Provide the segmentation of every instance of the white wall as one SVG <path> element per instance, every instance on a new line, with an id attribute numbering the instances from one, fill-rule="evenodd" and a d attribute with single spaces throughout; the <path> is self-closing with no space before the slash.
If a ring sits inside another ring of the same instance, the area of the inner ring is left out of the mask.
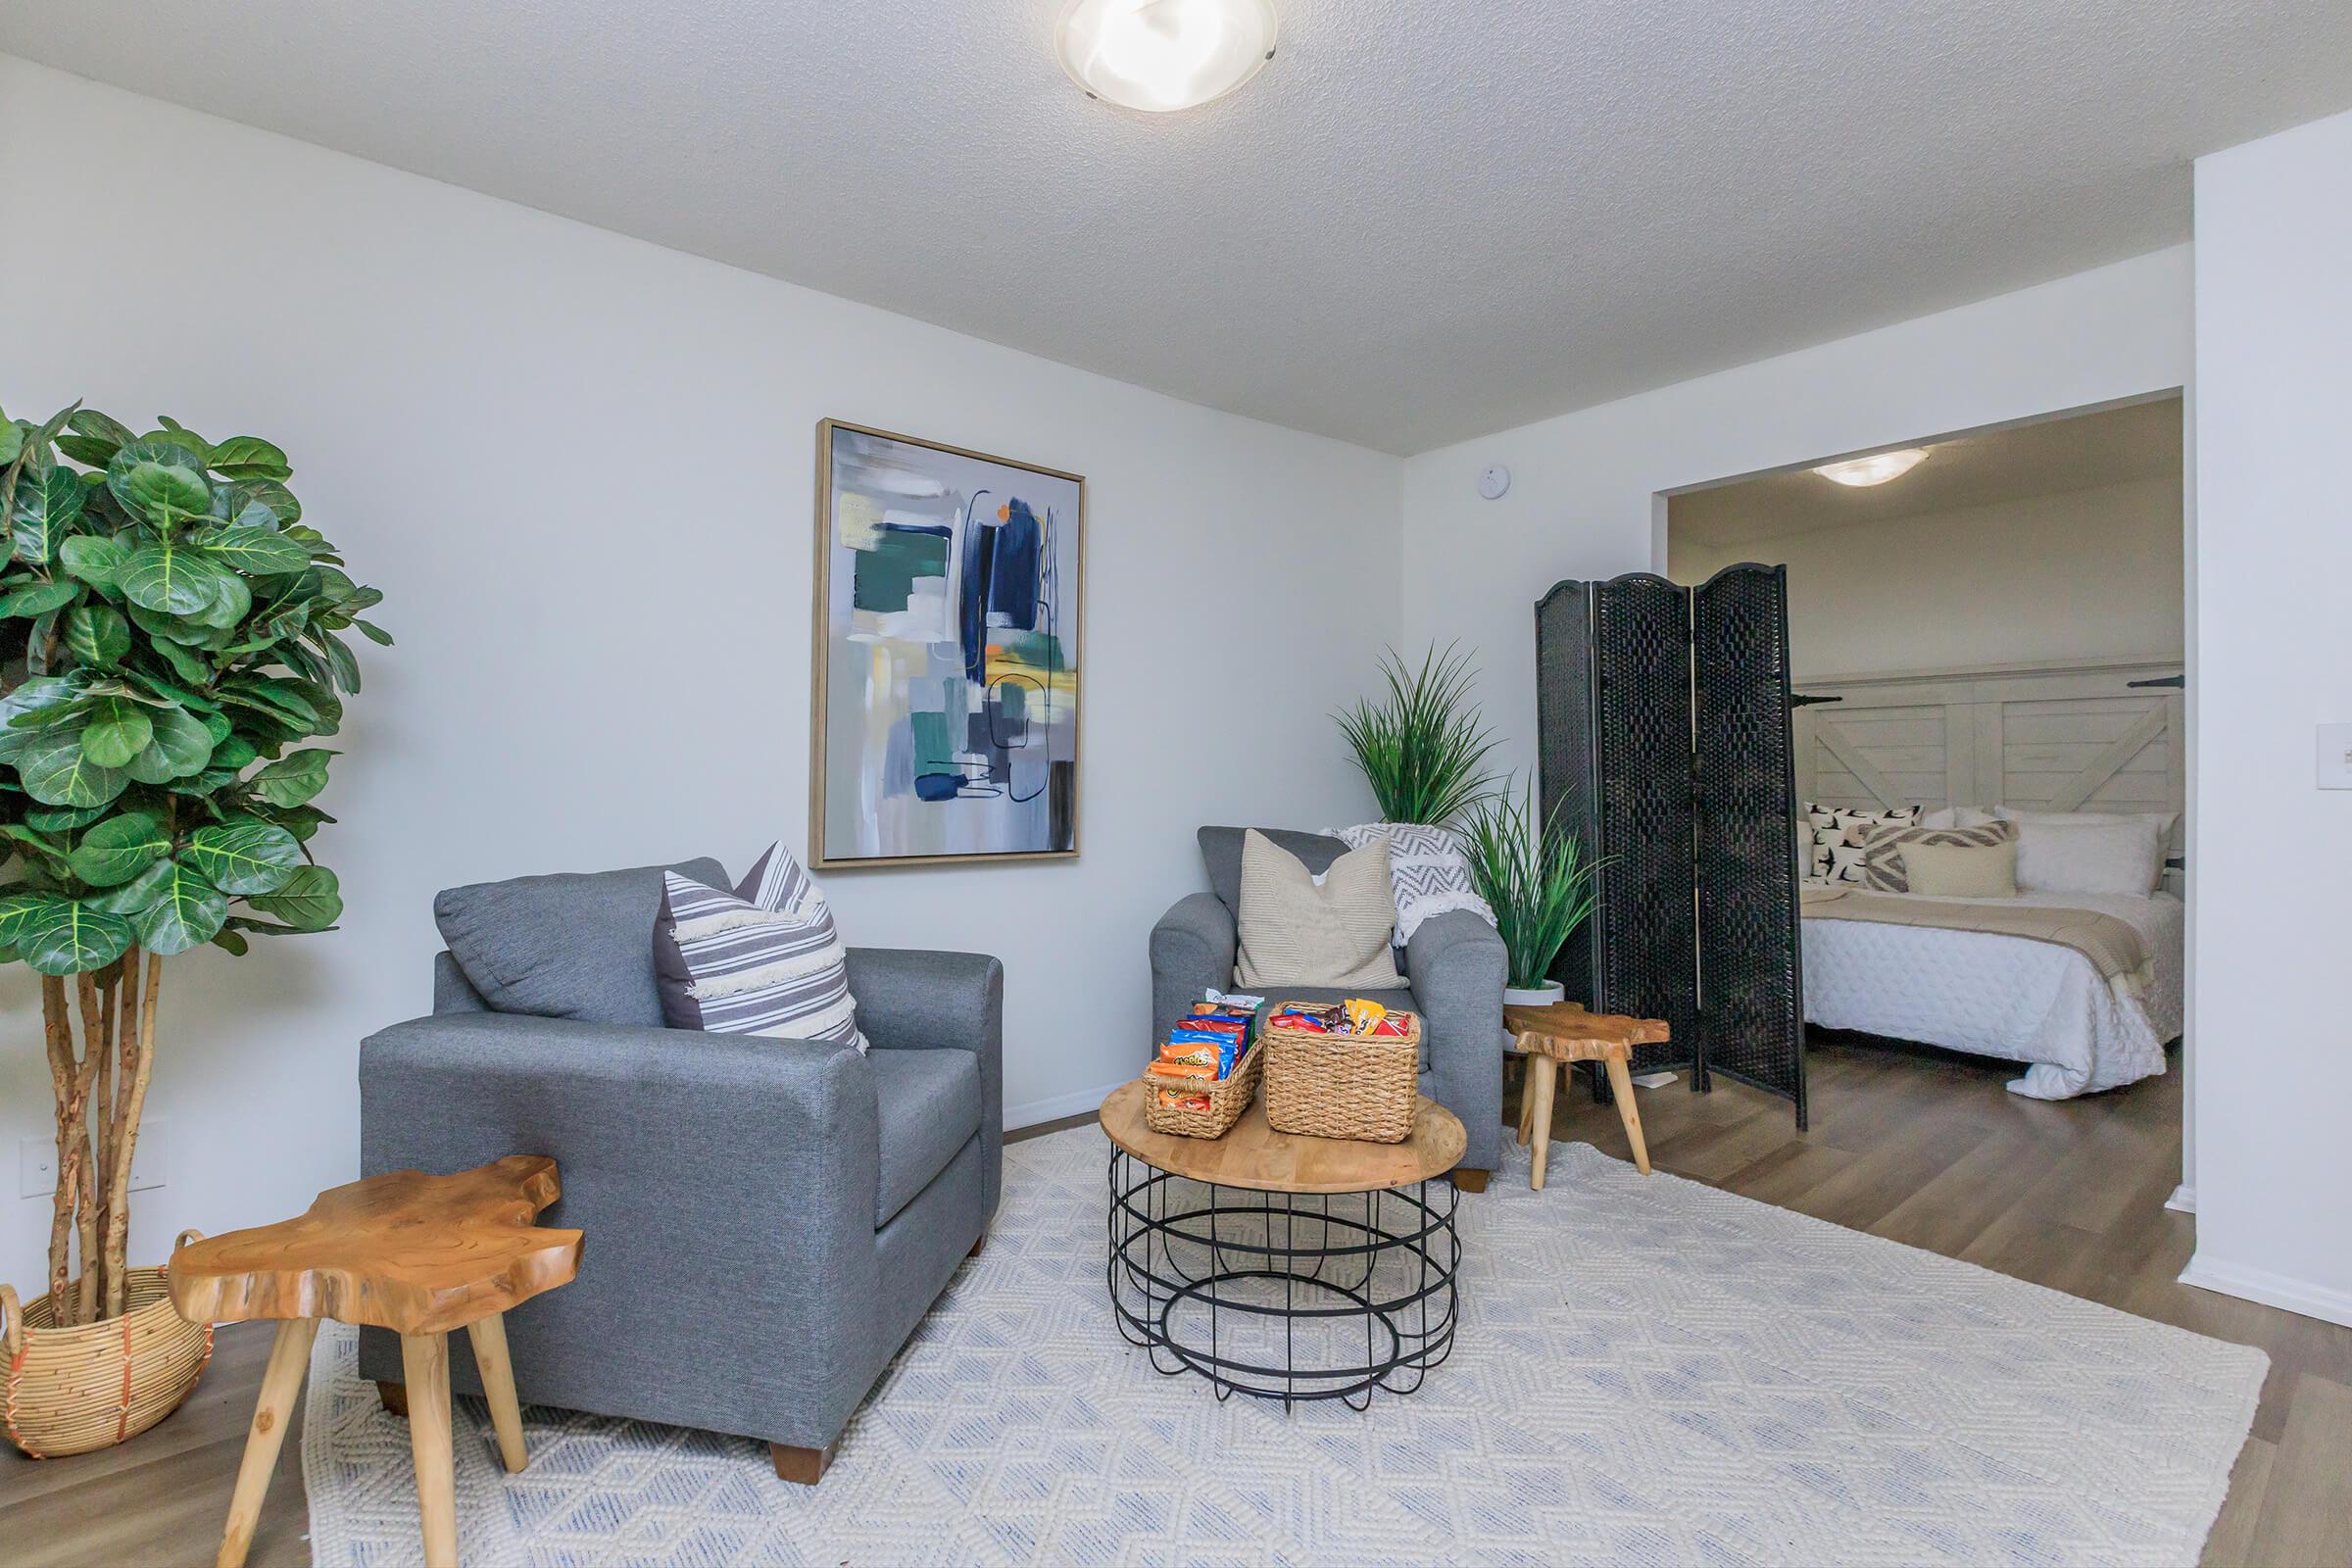
<path id="1" fill-rule="evenodd" d="M 170 1185 L 141 1196 L 133 1253 L 153 1258 L 182 1225 L 216 1231 L 283 1214 L 355 1170 L 358 1040 L 426 1006 L 433 891 L 463 881 L 714 854 L 739 873 L 769 839 L 805 837 L 814 422 L 831 415 L 1081 471 L 1089 477 L 1082 858 L 1053 865 L 834 874 L 826 883 L 851 942 L 989 950 L 1007 965 L 1007 1102 L 1026 1117 L 1074 1111 L 1141 1059 L 1148 1023 L 1147 930 L 1174 896 L 1203 885 L 1192 829 L 1202 820 L 1318 823 L 1371 808 L 1326 715 L 1365 687 L 1397 600 L 1396 460 L 1193 406 L 909 320 L 0 58 L 0 158 L 20 197 L 0 233 L 0 280 L 12 303 L 0 405 L 37 417 L 77 396 L 135 422 L 168 412 L 209 434 L 262 433 L 289 450 L 308 514 L 387 595 L 379 616 L 401 646 L 369 650 L 325 808 L 344 820 L 318 841 L 349 899 L 342 930 L 231 958 L 209 948 L 171 965 L 151 1115 L 170 1150 Z M 0 974 L 0 1155 L 49 1127 L 35 987 L 19 967 Z M 37 1286 L 48 1203 L 0 1197 L 0 1280 Z M 1246 733 L 1295 739 L 1290 764 L 1264 767 L 1237 744 Z"/>
<path id="2" fill-rule="evenodd" d="M 1666 567 L 1664 491 L 2180 387 L 2190 374 L 2189 256 L 2181 246 L 1989 300 L 1418 456 L 1405 462 L 1402 518 L 1407 643 L 1457 640 L 1480 649 L 1486 713 L 1504 738 L 1503 760 L 1513 767 L 1532 765 L 1534 713 L 1533 604 L 1554 581 Z M 1486 463 L 1508 466 L 1512 486 L 1499 502 L 1482 501 L 1474 481 Z"/>
<path id="3" fill-rule="evenodd" d="M 2352 522 L 2342 482 L 2352 421 L 2352 118 L 2346 114 L 2199 160 L 2195 172 L 2196 481 L 2194 692 L 2199 709 L 2190 858 L 2205 914 L 2198 933 L 2194 1020 L 2215 1060 L 2227 1050 L 2230 1068 L 2200 1076 L 2196 1135 L 2198 1244 L 2186 1280 L 2352 1324 L 2352 1148 L 2342 1127 L 2352 1097 L 2352 1026 L 2343 1007 L 2341 975 L 2349 937 L 2344 891 L 2352 882 L 2352 793 L 2314 789 L 2314 725 L 2352 719 L 2352 622 L 2342 592 L 2352 577 Z"/>
<path id="4" fill-rule="evenodd" d="M 2181 657 L 2184 641 L 2182 486 L 2178 478 L 2130 482 L 1717 546 L 1672 538 L 1669 566 L 1676 581 L 1695 583 L 1735 561 L 1787 565 L 1791 663 L 1799 678 L 2102 658 Z"/>

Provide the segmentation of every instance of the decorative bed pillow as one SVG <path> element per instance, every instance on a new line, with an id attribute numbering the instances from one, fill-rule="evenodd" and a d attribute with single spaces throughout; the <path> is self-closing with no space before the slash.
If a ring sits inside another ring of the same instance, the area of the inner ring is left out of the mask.
<path id="1" fill-rule="evenodd" d="M 1921 837 L 1903 844 L 1900 854 L 1909 892 L 1920 896 L 1954 898 L 2014 898 L 2018 892 L 2016 874 L 2018 844 L 2014 838 L 1987 844 L 1951 844 Z"/>
<path id="2" fill-rule="evenodd" d="M 862 1054 L 868 1045 L 856 1023 L 856 1003 L 848 984 L 846 955 L 824 896 L 780 842 L 771 846 L 733 893 L 704 885 L 672 872 L 665 873 L 662 906 L 655 926 L 655 963 L 664 1019 L 673 1028 L 851 1044 Z"/>
<path id="3" fill-rule="evenodd" d="M 1474 889 L 1460 837 L 1448 828 L 1418 824 L 1376 823 L 1325 830 L 1354 850 L 1366 849 L 1383 836 L 1387 837 L 1395 915 L 1395 943 L 1407 943 L 1424 919 L 1452 910 L 1469 910 L 1494 925 L 1494 912 Z"/>
<path id="4" fill-rule="evenodd" d="M 1959 806 L 1942 808 L 1923 812 L 1918 821 L 1917 826 L 1935 828 L 1967 828 L 1980 826 L 1997 819 L 1995 814 L 1974 807 Z"/>
<path id="5" fill-rule="evenodd" d="M 2159 886 L 2163 869 L 2166 817 L 2157 816 L 2085 821 L 2052 816 L 2011 821 L 2019 836 L 2018 885 L 2021 892 L 2146 896 Z"/>
<path id="6" fill-rule="evenodd" d="M 1892 892 L 1914 891 L 1908 881 L 1904 853 L 1911 844 L 1922 844 L 1960 847 L 1981 847 L 2014 842 L 2019 834 L 2013 825 L 1997 821 L 1971 828 L 1949 828 L 1910 826 L 1885 828 L 1871 838 L 1862 855 L 1860 880 L 1875 890 Z"/>
<path id="7" fill-rule="evenodd" d="M 1405 984 L 1396 970 L 1391 945 L 1395 914 L 1386 834 L 1334 859 L 1319 880 L 1294 856 L 1252 828 L 1244 837 L 1235 980 L 1242 990 L 1255 992 L 1282 985 L 1394 990 Z"/>

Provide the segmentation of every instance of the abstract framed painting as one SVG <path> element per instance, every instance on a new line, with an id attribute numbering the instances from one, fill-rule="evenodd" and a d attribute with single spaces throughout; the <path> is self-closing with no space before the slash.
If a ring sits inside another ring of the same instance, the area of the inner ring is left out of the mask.
<path id="1" fill-rule="evenodd" d="M 1065 858 L 1077 855 L 1085 480 L 1082 476 L 829 418 L 818 425 L 809 862 L 820 869 Z"/>

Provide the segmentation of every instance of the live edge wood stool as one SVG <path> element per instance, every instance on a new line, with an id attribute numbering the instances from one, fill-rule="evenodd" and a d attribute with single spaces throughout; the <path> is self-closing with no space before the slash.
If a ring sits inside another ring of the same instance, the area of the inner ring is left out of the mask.
<path id="1" fill-rule="evenodd" d="M 1627 1063 L 1632 1046 L 1666 1042 L 1671 1036 L 1665 1021 L 1590 1012 L 1577 1003 L 1563 1002 L 1541 1006 L 1505 1005 L 1504 1023 L 1526 1059 L 1528 1075 L 1522 1089 L 1518 1143 L 1527 1145 L 1535 1133 L 1530 1186 L 1540 1191 L 1544 1185 L 1555 1080 L 1575 1061 L 1598 1061 L 1606 1071 L 1638 1169 L 1645 1176 L 1651 1172 Z"/>
<path id="2" fill-rule="evenodd" d="M 531 1223 L 561 1193 L 557 1164 L 546 1156 L 514 1155 L 449 1177 L 400 1170 L 326 1191 L 297 1219 L 195 1242 L 173 1255 L 168 1279 L 175 1306 L 190 1322 L 279 1320 L 218 1557 L 217 1568 L 237 1568 L 244 1562 L 321 1318 L 379 1327 L 400 1333 L 425 1560 L 429 1568 L 457 1568 L 457 1546 L 447 1333 L 462 1327 L 468 1332 L 507 1471 L 522 1471 L 526 1457 L 502 1313 L 576 1277 L 583 1233 Z"/>

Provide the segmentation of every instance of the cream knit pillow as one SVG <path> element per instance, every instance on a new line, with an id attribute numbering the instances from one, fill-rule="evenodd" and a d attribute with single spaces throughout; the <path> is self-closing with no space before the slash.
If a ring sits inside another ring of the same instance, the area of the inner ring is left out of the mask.
<path id="1" fill-rule="evenodd" d="M 1391 946 L 1395 918 L 1388 838 L 1385 833 L 1334 859 L 1319 883 L 1298 858 L 1252 829 L 1244 834 L 1235 981 L 1245 992 L 1285 985 L 1392 990 L 1406 984 L 1395 969 Z"/>

